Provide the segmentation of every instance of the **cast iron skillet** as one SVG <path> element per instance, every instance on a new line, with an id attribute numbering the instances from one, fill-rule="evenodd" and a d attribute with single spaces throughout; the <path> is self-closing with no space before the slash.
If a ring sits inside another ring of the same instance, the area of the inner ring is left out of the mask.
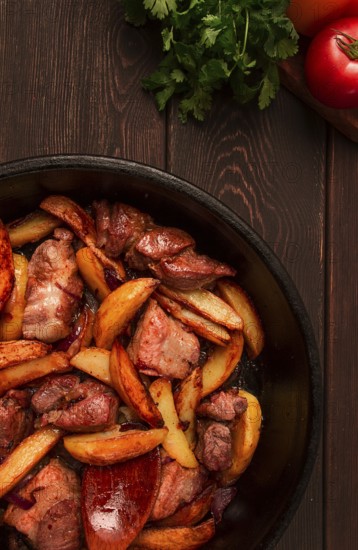
<path id="1" fill-rule="evenodd" d="M 266 244 L 236 215 L 213 197 L 189 183 L 169 174 L 150 167 L 118 159 L 88 156 L 54 156 L 23 160 L 0 166 L 0 216 L 5 222 L 32 211 L 45 195 L 57 193 L 66 194 L 83 203 L 89 203 L 92 198 L 107 197 L 129 203 L 153 215 L 157 222 L 183 228 L 194 236 L 199 251 L 227 262 L 238 269 L 237 279 L 251 295 L 260 313 L 266 330 L 267 342 L 264 353 L 254 365 L 245 364 L 244 375 L 246 386 L 258 395 L 263 411 L 263 431 L 254 459 L 238 484 L 238 494 L 228 509 L 214 539 L 206 548 L 232 550 L 270 549 L 275 546 L 291 519 L 303 495 L 313 467 L 319 439 L 321 416 L 321 389 L 319 359 L 311 325 L 303 304 L 287 273 Z"/>

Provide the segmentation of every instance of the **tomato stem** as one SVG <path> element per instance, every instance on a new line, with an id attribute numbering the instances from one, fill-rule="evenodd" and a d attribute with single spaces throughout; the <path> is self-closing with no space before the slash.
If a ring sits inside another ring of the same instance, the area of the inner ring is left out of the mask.
<path id="1" fill-rule="evenodd" d="M 354 60 L 358 60 L 358 40 L 344 32 L 335 30 L 336 33 L 337 31 L 336 42 L 338 46 L 350 59 Z M 343 36 L 346 40 L 342 39 Z"/>

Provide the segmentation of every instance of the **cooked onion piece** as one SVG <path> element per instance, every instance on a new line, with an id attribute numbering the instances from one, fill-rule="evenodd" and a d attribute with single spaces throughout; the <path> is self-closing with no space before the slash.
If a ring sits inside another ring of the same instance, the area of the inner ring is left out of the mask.
<path id="1" fill-rule="evenodd" d="M 0 312 L 3 309 L 12 292 L 15 276 L 13 256 L 9 236 L 7 230 L 0 219 Z"/>
<path id="2" fill-rule="evenodd" d="M 238 394 L 247 399 L 248 406 L 246 410 L 236 421 L 231 429 L 232 437 L 232 456 L 233 460 L 232 465 L 229 469 L 225 470 L 220 473 L 220 482 L 224 485 L 230 485 L 236 482 L 237 480 L 246 469 L 251 461 L 258 444 L 260 436 L 262 417 L 261 407 L 256 397 L 247 391 L 240 389 Z"/>
<path id="3" fill-rule="evenodd" d="M 181 427 L 179 419 L 175 407 L 171 384 L 169 380 L 162 378 L 158 378 L 149 386 L 149 391 L 163 418 L 164 422 L 164 426 L 168 429 L 168 433 L 164 439 L 162 445 L 171 458 L 176 459 L 179 464 L 188 468 L 194 468 L 198 466 L 198 462 L 193 452 L 190 448 L 189 444 Z"/>
<path id="4" fill-rule="evenodd" d="M 68 435 L 64 437 L 64 445 L 67 450 L 73 457 L 82 462 L 100 466 L 104 466 L 132 459 L 150 451 L 161 444 L 167 433 L 167 429 L 163 428 L 146 430 L 139 430 L 135 429 L 126 431 L 121 431 L 121 426 L 117 425 L 112 429 L 108 431 L 89 434 Z"/>
<path id="5" fill-rule="evenodd" d="M 162 294 L 183 305 L 215 323 L 222 325 L 231 330 L 243 330 L 243 322 L 241 318 L 234 309 L 218 296 L 206 289 L 184 290 L 178 290 L 161 285 L 158 290 Z"/>
<path id="6" fill-rule="evenodd" d="M 194 449 L 196 444 L 196 418 L 195 411 L 201 399 L 202 393 L 202 371 L 201 367 L 196 367 L 180 384 L 174 395 L 175 405 L 178 416 L 183 426 L 187 426 L 184 432 L 191 449 Z"/>
<path id="7" fill-rule="evenodd" d="M 62 435 L 62 431 L 53 427 L 45 426 L 24 439 L 4 461 L 0 466 L 0 498 L 16 486 L 25 476 L 50 450 L 60 439 Z"/>
<path id="8" fill-rule="evenodd" d="M 174 317 L 178 319 L 183 323 L 189 327 L 200 336 L 218 345 L 226 345 L 230 340 L 230 334 L 223 326 L 213 322 L 184 307 L 179 303 L 164 295 L 156 292 L 155 297 L 159 304 Z"/>
<path id="9" fill-rule="evenodd" d="M 96 234 L 95 225 L 93 220 L 86 211 L 75 202 L 69 198 L 61 195 L 51 195 L 43 200 L 40 205 L 41 208 L 66 223 L 83 242 L 88 246 L 95 246 L 96 242 Z"/>
<path id="10" fill-rule="evenodd" d="M 233 331 L 230 343 L 225 347 L 217 346 L 207 360 L 202 369 L 202 398 L 203 398 L 217 389 L 229 378 L 240 360 L 243 350 L 244 342 L 243 333 L 240 331 Z"/>
<path id="11" fill-rule="evenodd" d="M 91 348 L 83 349 L 80 351 L 70 359 L 70 364 L 80 370 L 94 377 L 112 387 L 112 383 L 109 370 L 109 365 L 110 351 L 95 347 L 89 347 Z"/>
<path id="12" fill-rule="evenodd" d="M 252 359 L 256 358 L 261 352 L 264 346 L 265 337 L 261 320 L 253 303 L 245 291 L 234 281 L 227 279 L 218 282 L 218 288 L 221 295 L 226 302 L 242 317 L 244 324 L 243 330 L 248 356 Z"/>
<path id="13" fill-rule="evenodd" d="M 8 230 L 11 244 L 13 248 L 21 247 L 25 244 L 35 242 L 49 235 L 53 230 L 61 225 L 61 220 L 44 211 L 37 210 L 22 218 L 14 221 L 6 225 Z"/>
<path id="14" fill-rule="evenodd" d="M 0 371 L 0 395 L 2 395 L 8 390 L 28 383 L 36 379 L 52 373 L 60 373 L 65 372 L 71 369 L 68 358 L 65 353 L 59 352 L 54 352 L 43 357 L 23 362 L 19 364 L 5 368 Z"/>
<path id="15" fill-rule="evenodd" d="M 126 351 L 118 341 L 115 341 L 110 355 L 109 367 L 112 384 L 123 401 L 130 407 L 135 410 L 139 417 L 148 423 L 152 427 L 158 428 L 163 426 L 163 419 L 150 394 L 141 379 Z"/>
<path id="16" fill-rule="evenodd" d="M 18 254 L 13 254 L 15 280 L 11 294 L 9 298 L 6 302 L 0 315 L 0 340 L 14 340 L 22 337 L 22 324 L 25 306 L 26 304 L 25 296 L 28 276 L 27 273 L 28 261 L 25 256 Z"/>
<path id="17" fill-rule="evenodd" d="M 117 289 L 112 292 L 104 299 L 97 312 L 94 327 L 94 338 L 97 347 L 108 349 L 110 350 L 115 338 L 124 330 L 135 315 L 138 310 L 149 297 L 158 285 L 159 281 L 152 278 L 139 278 L 124 283 Z"/>
<path id="18" fill-rule="evenodd" d="M 151 550 L 161 550 L 165 549 L 176 550 L 193 550 L 200 547 L 211 539 L 215 533 L 215 523 L 213 519 L 210 519 L 194 527 L 173 527 L 153 528 L 143 529 L 134 541 L 130 547 L 134 550 L 138 549 Z"/>
<path id="19" fill-rule="evenodd" d="M 51 349 L 51 346 L 36 340 L 14 340 L 10 341 L 0 342 L 0 369 L 2 369 L 26 361 L 42 357 L 48 354 Z"/>

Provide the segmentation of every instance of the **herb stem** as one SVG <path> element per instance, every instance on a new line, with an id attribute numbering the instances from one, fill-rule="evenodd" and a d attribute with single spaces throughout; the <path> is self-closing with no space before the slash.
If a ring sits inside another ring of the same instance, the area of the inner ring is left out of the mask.
<path id="1" fill-rule="evenodd" d="M 242 50 L 239 55 L 239 58 L 243 58 L 245 54 L 246 50 L 248 37 L 249 23 L 249 12 L 247 8 L 245 8 L 245 29 L 243 45 Z"/>

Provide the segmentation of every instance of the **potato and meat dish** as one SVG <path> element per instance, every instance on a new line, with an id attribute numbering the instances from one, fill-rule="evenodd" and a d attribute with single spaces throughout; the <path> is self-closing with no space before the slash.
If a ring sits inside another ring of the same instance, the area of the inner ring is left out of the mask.
<path id="1" fill-rule="evenodd" d="M 98 550 L 104 547 L 120 549 L 192 549 L 201 547 L 214 536 L 217 523 L 236 493 L 236 482 L 249 464 L 257 446 L 261 427 L 261 410 L 257 397 L 235 384 L 242 354 L 254 360 L 261 352 L 265 341 L 262 326 L 252 301 L 236 281 L 234 268 L 197 251 L 194 238 L 182 229 L 158 225 L 152 217 L 127 204 L 100 199 L 85 209 L 66 196 L 53 195 L 44 199 L 34 213 L 5 225 L 0 221 L 0 476 L 1 524 L 12 550 L 27 548 L 42 550 Z"/>

